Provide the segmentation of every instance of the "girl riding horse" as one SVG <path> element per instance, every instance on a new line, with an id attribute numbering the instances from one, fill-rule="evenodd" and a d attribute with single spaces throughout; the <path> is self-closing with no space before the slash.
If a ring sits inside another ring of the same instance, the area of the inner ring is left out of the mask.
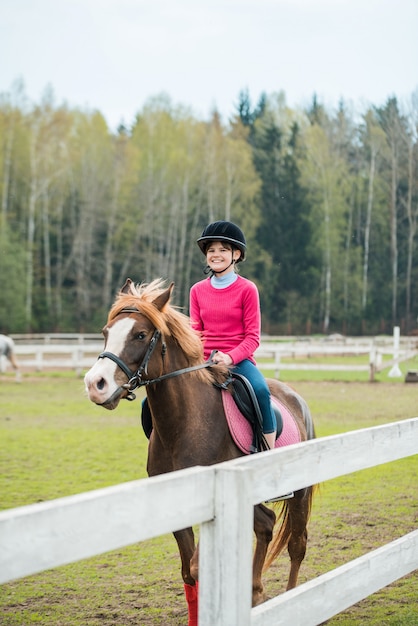
<path id="1" fill-rule="evenodd" d="M 243 337 L 233 345 L 226 340 L 217 344 L 219 362 L 205 361 L 201 337 L 191 326 L 189 319 L 169 303 L 174 284 L 166 288 L 160 279 L 146 285 L 136 285 L 128 278 L 110 310 L 104 328 L 105 348 L 94 365 L 85 375 L 86 390 L 91 401 L 110 410 L 115 409 L 122 398 L 133 400 L 135 388 L 145 386 L 152 422 L 148 451 L 147 470 L 150 477 L 198 465 L 211 465 L 239 457 L 244 453 L 232 436 L 228 424 L 224 399 L 230 393 L 218 387 L 230 377 L 226 364 L 240 364 L 252 355 L 256 342 L 254 336 L 247 352 L 240 347 Z M 262 578 L 263 571 L 286 547 L 291 558 L 287 589 L 296 587 L 300 566 L 305 556 L 307 541 L 307 526 L 312 504 L 313 488 L 308 485 L 281 503 L 281 510 L 278 514 L 261 502 L 254 507 L 254 529 L 256 540 L 253 562 L 253 606 L 266 600 Z M 211 314 L 211 299 L 206 300 L 207 292 L 213 291 L 222 308 L 222 297 L 228 300 L 228 307 L 242 307 L 239 298 L 252 297 L 252 316 L 249 320 L 252 335 L 258 334 L 258 300 L 253 286 L 240 277 L 236 278 L 226 270 L 245 254 L 245 243 L 236 229 L 234 238 L 230 226 L 222 233 L 220 225 L 213 227 L 215 231 L 201 235 L 222 243 L 207 252 L 208 267 L 217 275 L 234 281 L 221 291 L 210 280 L 199 283 L 192 295 L 192 321 L 206 340 L 207 322 Z M 199 562 L 193 527 L 174 531 L 181 559 L 181 570 L 189 612 L 189 626 L 197 626 Z M 313 422 L 307 403 L 292 389 L 278 380 L 267 380 L 269 392 L 297 431 L 297 442 L 315 438 Z M 244 333 L 247 322 L 242 321 L 241 326 L 235 330 L 236 334 Z M 275 427 L 270 423 L 265 429 L 268 436 Z M 236 301 L 224 294 L 238 293 Z M 235 310 L 234 327 L 238 325 L 239 317 Z M 226 331 L 221 318 L 219 330 Z M 214 335 L 207 334 L 208 342 L 214 340 Z M 226 241 L 221 237 L 231 237 L 235 242 Z"/>
<path id="2" fill-rule="evenodd" d="M 190 292 L 190 315 L 193 328 L 202 335 L 205 359 L 216 349 L 213 361 L 224 365 L 246 378 L 251 383 L 258 401 L 263 418 L 263 434 L 269 449 L 274 449 L 277 432 L 277 418 L 271 406 L 270 391 L 264 377 L 256 365 L 254 353 L 260 344 L 261 318 L 258 289 L 254 283 L 238 275 L 236 266 L 245 259 L 246 249 L 246 239 L 241 229 L 235 224 L 225 221 L 220 221 L 207 225 L 197 242 L 206 259 L 207 264 L 206 273 L 210 273 L 210 277 L 194 285 Z"/>

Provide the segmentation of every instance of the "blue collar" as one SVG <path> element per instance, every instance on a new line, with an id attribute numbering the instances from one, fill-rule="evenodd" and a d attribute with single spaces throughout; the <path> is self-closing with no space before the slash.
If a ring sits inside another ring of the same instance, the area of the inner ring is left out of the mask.
<path id="1" fill-rule="evenodd" d="M 211 284 L 214 288 L 218 289 L 222 289 L 227 287 L 234 283 L 237 280 L 238 276 L 235 272 L 228 272 L 227 274 L 221 277 L 213 276 L 210 278 Z"/>

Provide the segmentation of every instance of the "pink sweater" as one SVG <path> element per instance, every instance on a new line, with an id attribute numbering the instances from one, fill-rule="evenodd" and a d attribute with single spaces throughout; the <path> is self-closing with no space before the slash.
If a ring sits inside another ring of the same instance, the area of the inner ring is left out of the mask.
<path id="1" fill-rule="evenodd" d="M 227 288 L 217 289 L 212 286 L 209 277 L 195 284 L 190 290 L 190 315 L 193 328 L 201 333 L 204 344 L 204 354 L 207 359 L 212 350 L 216 349 L 229 354 L 235 365 L 245 359 L 249 359 L 255 364 L 254 353 L 259 345 L 260 335 L 261 319 L 258 289 L 254 283 L 238 275 L 237 280 Z"/>

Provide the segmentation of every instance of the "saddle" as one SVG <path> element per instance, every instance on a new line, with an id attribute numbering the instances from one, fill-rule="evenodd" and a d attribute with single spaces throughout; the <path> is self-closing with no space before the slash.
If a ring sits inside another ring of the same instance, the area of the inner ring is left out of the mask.
<path id="1" fill-rule="evenodd" d="M 221 384 L 215 384 L 218 388 L 232 392 L 232 396 L 239 410 L 251 426 L 253 435 L 250 450 L 250 454 L 269 449 L 263 435 L 263 419 L 259 404 L 252 385 L 247 378 L 239 374 L 230 372 L 229 376 L 225 382 Z M 149 440 L 152 430 L 152 418 L 147 399 L 145 399 L 142 404 L 141 422 L 145 435 Z M 271 407 L 275 414 L 277 425 L 276 439 L 281 435 L 283 428 L 283 419 L 279 408 L 275 403 L 271 402 Z"/>
<path id="2" fill-rule="evenodd" d="M 263 433 L 263 419 L 258 400 L 255 393 L 252 385 L 248 379 L 242 375 L 230 372 L 230 377 L 223 386 L 229 384 L 231 385 L 232 395 L 239 410 L 251 425 L 253 434 L 253 439 L 250 448 L 250 453 L 254 453 L 268 449 Z M 277 426 L 276 439 L 281 435 L 283 428 L 283 421 L 281 413 L 279 409 L 275 404 L 271 402 L 271 407 L 276 417 Z"/>

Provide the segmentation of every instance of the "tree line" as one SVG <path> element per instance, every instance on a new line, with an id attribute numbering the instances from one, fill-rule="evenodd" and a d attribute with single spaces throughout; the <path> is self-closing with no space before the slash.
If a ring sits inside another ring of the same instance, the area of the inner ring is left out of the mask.
<path id="1" fill-rule="evenodd" d="M 116 292 L 128 276 L 136 282 L 147 282 L 160 276 L 176 282 L 175 302 L 187 312 L 189 287 L 203 276 L 204 260 L 195 242 L 206 224 L 219 218 L 234 221 L 244 230 L 248 241 L 248 259 L 241 267 L 242 274 L 256 282 L 260 291 L 265 333 L 295 334 L 316 333 L 373 334 L 389 332 L 398 324 L 404 333 L 417 329 L 418 299 L 417 233 L 418 202 L 418 91 L 404 104 L 393 95 L 382 106 L 369 105 L 360 113 L 342 101 L 336 110 L 329 110 L 314 97 L 306 109 L 288 107 L 284 93 L 262 95 L 254 105 L 245 89 L 237 97 L 236 112 L 226 124 L 215 109 L 207 120 L 198 119 L 188 107 L 176 105 L 164 94 L 149 99 L 130 126 L 111 132 L 102 113 L 55 104 L 53 93 L 47 89 L 39 103 L 28 105 L 22 83 L 16 83 L 9 92 L 0 95 L 0 332 L 99 332 Z"/>

